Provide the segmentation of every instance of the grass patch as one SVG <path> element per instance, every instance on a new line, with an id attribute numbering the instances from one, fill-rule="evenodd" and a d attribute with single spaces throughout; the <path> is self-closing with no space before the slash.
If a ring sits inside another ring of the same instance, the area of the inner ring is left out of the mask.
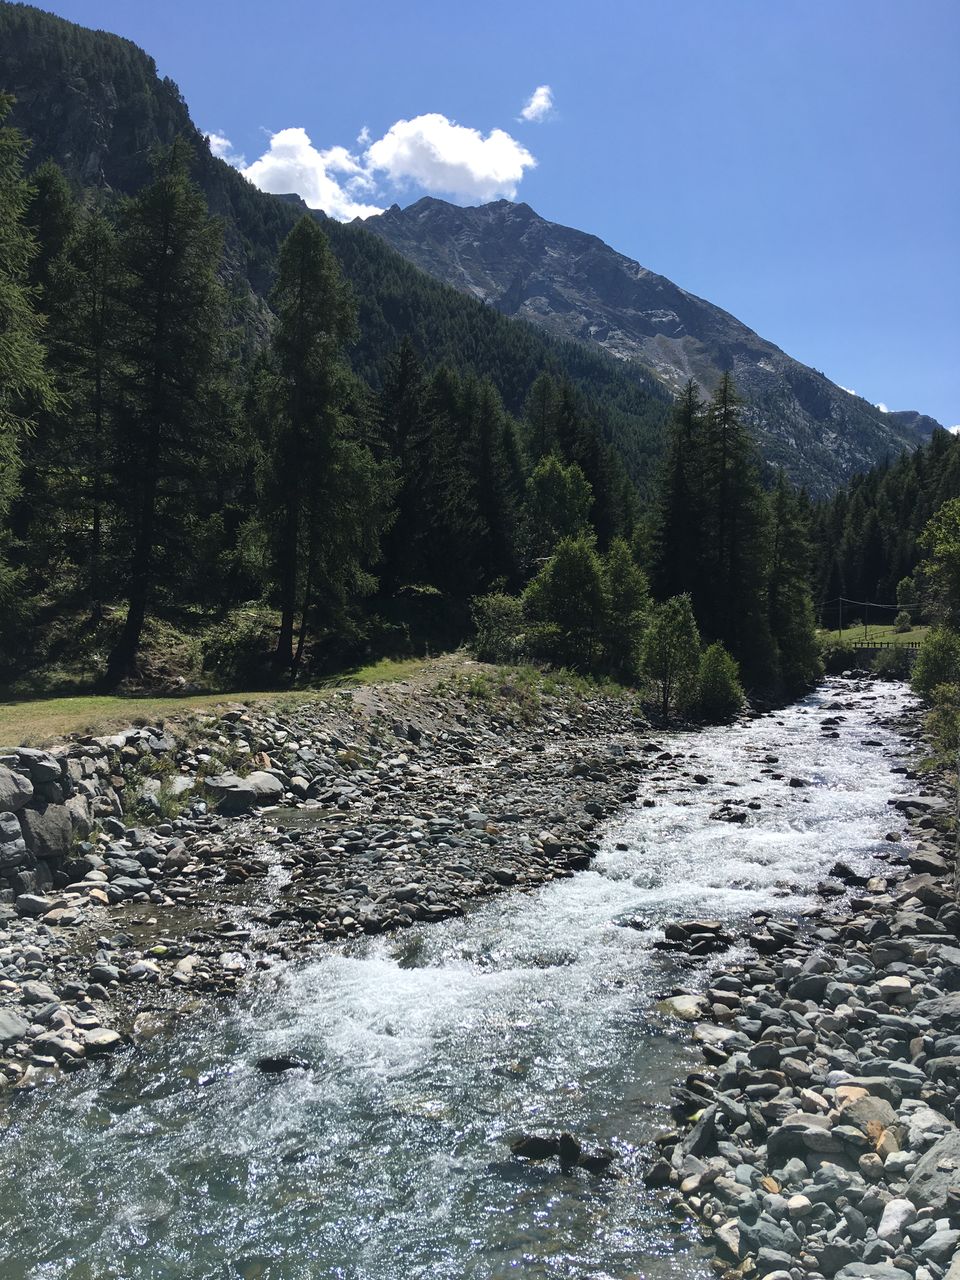
<path id="1" fill-rule="evenodd" d="M 865 628 L 861 625 L 844 628 L 839 634 L 844 643 L 887 641 L 902 643 L 918 643 L 923 641 L 931 628 L 925 625 L 912 627 L 909 631 L 897 632 L 892 625 L 870 625 Z M 838 636 L 837 630 L 820 629 L 817 634 L 821 641 L 837 640 Z"/>
<path id="2" fill-rule="evenodd" d="M 275 703 L 290 707 L 322 697 L 331 687 L 351 687 L 406 679 L 420 672 L 429 662 L 424 659 L 385 660 L 346 672 L 314 688 L 223 692 L 181 695 L 124 696 L 110 695 L 84 695 L 27 699 L 0 703 L 0 746 L 41 745 L 62 739 L 72 734 L 104 734 L 131 724 L 158 724 L 182 718 L 192 713 L 226 707 L 230 703 L 257 705 Z"/>

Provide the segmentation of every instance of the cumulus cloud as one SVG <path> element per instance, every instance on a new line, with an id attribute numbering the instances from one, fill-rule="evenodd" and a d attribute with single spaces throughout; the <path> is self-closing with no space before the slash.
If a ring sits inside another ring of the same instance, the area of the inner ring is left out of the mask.
<path id="1" fill-rule="evenodd" d="M 837 384 L 840 388 L 842 390 L 853 396 L 857 396 L 859 394 L 854 390 L 846 387 L 841 384 Z"/>
<path id="2" fill-rule="evenodd" d="M 529 151 L 503 130 L 495 129 L 485 136 L 478 130 L 457 124 L 440 113 L 427 113 L 408 120 L 397 120 L 383 137 L 372 143 L 364 155 L 370 168 L 384 173 L 393 184 L 401 187 L 413 182 L 428 191 L 467 199 L 488 200 L 501 196 L 513 197 L 526 169 L 535 167 L 536 161 Z"/>
<path id="3" fill-rule="evenodd" d="M 371 192 L 374 185 L 371 175 L 358 158 L 343 147 L 337 146 L 320 151 L 314 145 L 303 127 L 290 127 L 271 134 L 269 150 L 243 170 L 244 176 L 262 190 L 276 194 L 298 193 L 309 207 L 322 210 L 335 219 L 347 220 L 357 217 L 364 218 L 382 211 L 380 207 L 358 198 Z"/>
<path id="4" fill-rule="evenodd" d="M 232 142 L 226 136 L 216 131 L 210 131 L 206 135 L 212 155 L 224 160 L 235 167 L 242 167 L 245 163 L 245 157 L 241 154 L 234 151 Z"/>
<path id="5" fill-rule="evenodd" d="M 947 430 L 951 433 L 960 435 L 960 423 L 947 428 Z"/>
<path id="6" fill-rule="evenodd" d="M 553 94 L 550 86 L 545 84 L 537 87 L 521 110 L 519 118 L 527 122 L 536 123 L 541 122 L 550 116 L 554 108 Z"/>
<path id="7" fill-rule="evenodd" d="M 881 413 L 886 414 L 890 412 L 887 405 L 881 402 L 880 402 L 875 405 Z"/>
<path id="8" fill-rule="evenodd" d="M 526 170 L 537 165 L 534 157 L 521 143 L 499 128 L 486 133 L 459 124 L 436 112 L 396 121 L 383 136 L 373 141 L 366 125 L 358 136 L 359 153 L 340 146 L 318 150 L 303 127 L 291 127 L 272 134 L 268 150 L 241 172 L 260 189 L 277 194 L 298 193 L 311 208 L 317 208 L 338 219 L 364 218 L 382 211 L 373 201 L 387 188 L 403 189 L 412 186 L 461 201 L 483 201 L 501 197 L 512 198 Z M 211 147 L 229 148 L 229 141 L 220 135 L 211 135 Z"/>

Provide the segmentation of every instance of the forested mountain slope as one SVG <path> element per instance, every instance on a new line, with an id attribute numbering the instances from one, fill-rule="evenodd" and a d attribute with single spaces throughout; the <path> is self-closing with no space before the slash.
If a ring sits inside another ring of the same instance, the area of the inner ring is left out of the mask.
<path id="1" fill-rule="evenodd" d="M 0 3 L 0 88 L 16 96 L 11 121 L 30 141 L 29 168 L 53 158 L 74 183 L 132 194 L 150 178 L 152 148 L 179 135 L 188 140 L 195 157 L 194 174 L 212 211 L 225 220 L 226 260 L 238 307 L 247 307 L 249 327 L 263 330 L 263 299 L 273 279 L 279 245 L 305 210 L 303 202 L 262 193 L 222 160 L 212 156 L 175 83 L 159 76 L 153 59 L 128 40 L 100 31 L 89 30 L 27 5 Z M 411 337 L 429 369 L 443 362 L 492 379 L 510 412 L 520 413 L 532 382 L 543 368 L 576 384 L 606 438 L 614 444 L 641 490 L 648 485 L 660 449 L 670 395 L 647 370 L 626 367 L 577 343 L 553 339 L 431 278 L 358 224 L 344 225 L 323 217 L 323 225 L 358 301 L 360 338 L 351 355 L 357 372 L 376 387 L 386 358 L 404 337 Z"/>
<path id="2" fill-rule="evenodd" d="M 902 448 L 916 446 L 938 424 L 916 413 L 888 414 L 830 382 L 823 374 L 796 361 L 722 309 L 690 293 L 609 247 L 597 237 L 547 221 L 527 205 L 504 200 L 465 209 L 428 196 L 403 210 L 396 206 L 363 224 L 428 272 L 511 316 L 525 318 L 555 336 L 576 339 L 615 355 L 629 368 L 639 363 L 655 372 L 676 393 L 691 377 L 705 394 L 711 394 L 723 372 L 732 373 L 765 456 L 815 491 L 823 491 Z"/>

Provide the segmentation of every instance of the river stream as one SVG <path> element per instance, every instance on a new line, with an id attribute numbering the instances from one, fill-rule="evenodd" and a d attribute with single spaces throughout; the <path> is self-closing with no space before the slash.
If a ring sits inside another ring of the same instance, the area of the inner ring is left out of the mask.
<path id="1" fill-rule="evenodd" d="M 463 918 L 330 950 L 323 959 L 270 974 L 253 1000 L 190 1020 L 130 1055 L 9 1103 L 0 1114 L 0 1280 L 501 1280 L 708 1280 L 708 1258 L 690 1227 L 676 1231 L 663 1192 L 644 1189 L 641 1145 L 669 1123 L 669 1086 L 699 1063 L 685 1029 L 667 1023 L 652 1010 L 659 993 L 703 981 L 704 969 L 650 949 L 658 924 L 693 913 L 737 920 L 761 909 L 794 916 L 812 903 L 811 890 L 837 857 L 866 871 L 893 823 L 886 800 L 903 786 L 891 773 L 901 744 L 874 719 L 894 715 L 909 697 L 900 686 L 829 683 L 804 703 L 748 724 L 677 737 L 670 747 L 687 757 L 681 768 L 708 776 L 705 786 L 677 774 L 675 786 L 650 788 L 655 807 L 637 806 L 609 826 L 593 869 L 528 894 L 502 893 Z M 569 1129 L 583 1141 L 614 1147 L 616 1178 L 522 1164 L 509 1156 L 509 1138 L 536 1129 Z M 294 1052 L 312 1069 L 268 1078 L 255 1069 L 258 1056 Z M 761 802 L 746 826 L 711 820 L 710 814 L 727 799 Z M 839 739 L 824 737 L 824 706 L 845 703 Z"/>

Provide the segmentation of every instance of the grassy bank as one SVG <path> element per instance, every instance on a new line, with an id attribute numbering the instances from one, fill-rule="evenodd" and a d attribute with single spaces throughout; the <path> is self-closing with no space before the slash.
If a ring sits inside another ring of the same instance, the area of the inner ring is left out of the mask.
<path id="1" fill-rule="evenodd" d="M 299 689 L 241 690 L 181 695 L 120 696 L 112 695 L 81 695 L 17 700 L 0 703 L 0 746 L 40 745 L 77 733 L 103 734 L 132 723 L 160 723 L 232 703 L 254 703 L 298 701 L 321 697 L 330 689 L 406 679 L 419 674 L 430 662 L 425 659 L 384 660 L 366 666 L 350 669 L 314 687 Z"/>

